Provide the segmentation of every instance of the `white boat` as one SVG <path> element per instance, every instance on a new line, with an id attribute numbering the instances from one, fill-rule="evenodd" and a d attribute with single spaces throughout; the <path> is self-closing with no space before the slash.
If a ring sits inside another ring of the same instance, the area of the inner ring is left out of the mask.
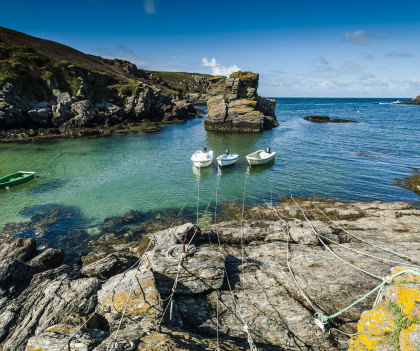
<path id="1" fill-rule="evenodd" d="M 276 152 L 271 152 L 272 151 L 270 150 L 265 151 L 263 150 L 259 150 L 247 155 L 246 158 L 249 164 L 252 165 L 258 165 L 265 164 L 271 161 L 275 158 Z M 270 152 L 266 152 L 269 151 L 271 151 Z"/>
<path id="2" fill-rule="evenodd" d="M 395 101 L 390 103 L 393 104 L 398 104 L 402 103 L 398 100 Z"/>
<path id="3" fill-rule="evenodd" d="M 221 155 L 216 158 L 218 163 L 220 167 L 222 167 L 235 164 L 237 161 L 239 157 L 239 155 L 237 154 L 224 154 L 222 155 Z"/>
<path id="4" fill-rule="evenodd" d="M 191 160 L 193 163 L 195 167 L 200 168 L 207 167 L 211 165 L 213 161 L 214 155 L 214 154 L 212 150 L 209 151 L 205 150 L 207 151 L 198 150 L 192 155 Z"/>

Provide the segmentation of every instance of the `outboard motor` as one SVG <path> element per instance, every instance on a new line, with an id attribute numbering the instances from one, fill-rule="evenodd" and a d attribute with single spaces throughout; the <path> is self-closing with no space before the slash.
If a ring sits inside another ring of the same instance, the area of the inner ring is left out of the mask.
<path id="1" fill-rule="evenodd" d="M 271 153 L 271 149 L 269 146 L 266 150 L 267 153 Z"/>
<path id="2" fill-rule="evenodd" d="M 207 147 L 204 147 L 204 152 L 207 152 Z"/>
<path id="3" fill-rule="evenodd" d="M 226 149 L 226 155 L 229 155 L 229 149 Z"/>

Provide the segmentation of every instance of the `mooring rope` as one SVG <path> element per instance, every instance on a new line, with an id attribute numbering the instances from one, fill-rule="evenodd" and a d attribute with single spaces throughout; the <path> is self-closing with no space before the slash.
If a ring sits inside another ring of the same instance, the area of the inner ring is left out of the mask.
<path id="1" fill-rule="evenodd" d="M 344 232 L 354 238 L 360 241 L 370 245 L 374 247 L 378 248 L 387 252 L 406 259 L 410 262 L 412 261 L 416 261 L 420 262 L 420 259 L 411 257 L 397 252 L 390 249 L 377 244 L 373 243 L 358 236 L 348 231 L 339 224 L 326 215 L 321 209 L 316 206 L 314 202 L 311 201 L 311 204 L 322 214 L 332 223 L 335 225 Z M 418 267 L 420 266 L 418 265 L 414 265 Z"/>
<path id="2" fill-rule="evenodd" d="M 137 266 L 137 270 L 138 269 L 144 258 L 147 257 L 147 253 L 151 246 L 155 241 L 157 242 L 156 238 L 153 237 L 149 242 L 142 256 L 132 265 L 125 270 L 122 274 L 121 278 L 116 282 L 114 286 L 110 291 L 101 304 L 97 305 L 92 313 L 84 323 L 74 332 L 60 349 L 60 351 L 63 351 L 67 344 L 68 346 L 67 350 L 70 350 L 70 343 L 73 338 L 81 331 L 99 310 L 112 294 L 114 293 L 115 289 L 125 277 L 126 273 L 130 270 Z M 169 228 L 170 230 L 174 226 L 176 221 L 179 217 L 183 211 L 186 205 L 185 202 L 183 206 L 180 210 Z M 69 312 L 64 319 L 73 312 Z M 165 235 L 165 237 L 169 235 L 170 231 Z M 117 334 L 114 339 L 115 341 Z"/>

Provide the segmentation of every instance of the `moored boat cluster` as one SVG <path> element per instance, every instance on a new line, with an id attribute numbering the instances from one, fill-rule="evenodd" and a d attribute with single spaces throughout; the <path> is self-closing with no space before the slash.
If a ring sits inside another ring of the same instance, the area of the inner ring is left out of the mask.
<path id="1" fill-rule="evenodd" d="M 266 164 L 274 160 L 276 153 L 268 147 L 266 150 L 258 150 L 246 156 L 247 163 L 251 166 Z M 194 166 L 198 168 L 202 168 L 210 166 L 213 162 L 214 158 L 214 150 L 208 150 L 206 147 L 202 150 L 198 150 L 192 155 L 191 160 Z M 239 158 L 239 154 L 234 153 L 231 154 L 228 148 L 225 154 L 220 155 L 216 158 L 218 167 L 221 167 L 233 165 L 237 162 Z"/>

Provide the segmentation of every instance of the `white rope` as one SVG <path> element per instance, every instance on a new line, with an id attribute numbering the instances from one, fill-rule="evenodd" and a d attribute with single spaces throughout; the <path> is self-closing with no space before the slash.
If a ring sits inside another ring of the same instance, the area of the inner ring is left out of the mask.
<path id="1" fill-rule="evenodd" d="M 321 213 L 332 223 L 338 227 L 340 229 L 347 234 L 360 241 L 375 247 L 383 250 L 387 252 L 406 259 L 420 262 L 420 259 L 411 257 L 394 251 L 382 246 L 376 244 L 357 236 L 356 235 L 351 233 L 341 226 L 336 222 L 329 217 L 319 208 L 311 201 L 312 205 Z M 419 267 L 419 264 L 415 266 Z"/>
<path id="2" fill-rule="evenodd" d="M 287 250 L 286 261 L 288 269 L 292 277 L 294 282 L 301 294 L 305 299 L 311 307 L 313 311 L 318 312 L 318 310 L 314 305 L 311 299 L 301 287 L 296 278 L 292 269 L 290 265 L 290 249 L 289 240 L 290 234 L 288 225 L 280 216 L 277 209 L 274 206 L 273 209 L 276 213 L 279 219 L 282 220 L 286 227 L 287 243 Z"/>
<path id="3" fill-rule="evenodd" d="M 329 238 L 321 234 L 319 234 L 319 236 L 328 241 L 342 248 L 359 254 L 376 260 L 383 261 L 383 263 L 385 263 L 391 265 L 396 265 L 394 264 L 400 265 L 416 267 L 418 267 L 417 265 L 411 264 L 381 257 L 366 253 L 352 248 L 344 245 Z M 389 262 L 391 263 L 386 263 L 387 262 L 385 261 Z"/>
<path id="4" fill-rule="evenodd" d="M 143 254 L 134 264 L 129 267 L 123 272 L 121 277 L 115 284 L 112 290 L 108 294 L 100 305 L 96 306 L 94 311 L 84 323 L 73 333 L 61 348 L 60 351 L 63 351 L 66 345 L 70 345 L 71 340 L 79 333 L 81 329 L 87 325 L 87 324 L 93 317 L 97 312 L 114 292 L 118 284 L 125 278 L 125 274 L 130 270 L 136 266 L 139 267 L 145 257 L 147 257 L 147 253 L 150 247 L 155 240 L 157 242 L 156 238 L 152 237 L 152 240 L 150 240 Z M 174 226 L 177 218 L 179 218 L 185 207 L 186 203 L 184 205 L 178 213 L 174 220 L 169 228 L 170 230 Z M 116 333 L 114 340 L 117 338 L 118 333 Z M 170 233 L 169 231 L 165 236 L 166 238 Z M 71 313 L 73 313 L 69 312 L 66 317 Z M 67 350 L 71 350 L 68 347 Z M 126 304 L 128 302 L 128 298 L 127 300 Z M 119 321 L 122 322 L 122 319 Z"/>
<path id="5" fill-rule="evenodd" d="M 106 351 L 108 351 L 112 344 L 113 345 L 117 337 L 121 327 L 123 319 L 125 315 L 127 308 L 129 299 L 131 295 L 132 291 L 132 286 L 129 291 L 129 293 L 127 299 L 125 303 L 125 306 L 117 329 L 114 337 L 110 343 L 108 345 L 106 349 Z"/>
<path id="6" fill-rule="evenodd" d="M 310 226 L 312 231 L 321 243 L 325 249 L 327 249 L 330 253 L 343 262 L 348 265 L 355 269 L 372 277 L 379 280 L 383 280 L 383 277 L 381 277 L 377 275 L 360 268 L 345 260 L 339 255 L 336 253 L 327 245 L 325 243 L 322 239 L 319 234 L 314 227 L 312 223 L 308 218 L 306 215 L 305 211 L 303 209 L 294 198 L 291 189 L 291 187 L 289 171 L 286 163 L 286 168 L 288 176 L 289 181 L 289 185 L 291 198 L 296 205 L 302 212 L 303 216 Z"/>

